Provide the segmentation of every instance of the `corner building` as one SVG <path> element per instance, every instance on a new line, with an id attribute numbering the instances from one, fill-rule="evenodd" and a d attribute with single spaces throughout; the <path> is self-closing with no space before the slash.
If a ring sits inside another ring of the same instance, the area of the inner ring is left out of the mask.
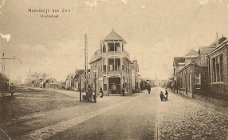
<path id="1" fill-rule="evenodd" d="M 90 77 L 90 86 L 91 84 L 94 90 L 96 86 L 96 90 L 98 94 L 99 91 L 101 87 L 105 95 L 114 94 L 121 94 L 121 89 L 124 88 L 126 93 L 132 93 L 132 69 L 136 69 L 134 64 L 130 59 L 129 55 L 125 50 L 125 46 L 127 42 L 118 34 L 113 30 L 100 42 L 100 48 L 93 55 L 90 61 L 91 68 Z"/>

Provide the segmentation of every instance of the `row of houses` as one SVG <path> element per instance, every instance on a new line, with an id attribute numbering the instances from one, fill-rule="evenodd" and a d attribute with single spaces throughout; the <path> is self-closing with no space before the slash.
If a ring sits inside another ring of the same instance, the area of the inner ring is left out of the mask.
<path id="1" fill-rule="evenodd" d="M 31 74 L 30 74 L 26 80 L 26 85 L 30 87 L 43 88 L 55 88 L 60 87 L 60 83 L 54 78 L 49 76 L 50 75 L 43 73 L 39 73 L 35 72 Z"/>
<path id="2" fill-rule="evenodd" d="M 202 47 L 197 50 L 191 50 L 183 57 L 175 57 L 173 61 L 173 81 L 174 79 L 173 87 L 175 92 L 184 94 L 191 97 L 198 94 L 212 97 L 224 99 L 228 99 L 228 43 L 228 39 L 223 36 L 221 38 L 217 38 L 211 45 L 206 47 Z"/>
<path id="3" fill-rule="evenodd" d="M 137 60 L 131 60 L 129 55 L 125 48 L 127 43 L 124 38 L 123 38 L 113 30 L 104 38 L 104 39 L 100 41 L 99 48 L 93 55 L 89 63 L 90 65 L 90 69 L 88 73 L 88 82 L 91 87 L 98 92 L 102 88 L 104 95 L 113 94 L 120 94 L 122 89 L 124 88 L 126 92 L 130 93 L 141 90 L 140 89 L 141 77 L 139 73 L 139 68 Z M 81 83 L 85 83 L 84 73 L 81 69 L 81 74 L 78 74 L 79 70 L 73 74 L 67 76 L 66 83 L 66 87 L 72 88 L 78 91 L 78 85 L 81 80 Z M 86 85 L 82 84 L 82 88 Z"/>

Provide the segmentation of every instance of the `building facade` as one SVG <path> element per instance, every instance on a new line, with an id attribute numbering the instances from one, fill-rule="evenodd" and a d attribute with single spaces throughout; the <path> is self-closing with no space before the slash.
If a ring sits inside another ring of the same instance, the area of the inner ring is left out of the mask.
<path id="1" fill-rule="evenodd" d="M 129 54 L 125 51 L 125 46 L 127 42 L 118 34 L 113 30 L 112 30 L 110 34 L 109 34 L 100 42 L 100 46 L 99 50 L 96 51 L 91 59 L 90 63 L 91 67 L 90 76 L 90 86 L 91 84 L 93 88 L 95 91 L 95 87 L 97 92 L 101 89 L 103 90 L 105 95 L 112 94 L 119 94 L 121 93 L 121 89 L 124 88 L 126 92 L 131 93 L 132 91 L 133 86 L 134 86 L 134 90 L 137 83 L 136 80 L 138 80 L 138 64 L 136 68 L 134 64 L 130 59 Z M 135 79 L 132 79 L 132 75 L 133 77 Z"/>
<path id="2" fill-rule="evenodd" d="M 192 97 L 195 94 L 207 94 L 209 90 L 208 85 L 208 71 L 207 54 L 211 52 L 211 51 L 215 48 L 211 46 L 209 47 L 203 47 L 198 50 L 199 51 L 191 50 L 184 58 L 184 63 L 182 62 L 184 65 L 184 67 L 180 69 L 176 72 L 177 85 L 176 92 L 181 93 L 188 96 Z"/>
<path id="3" fill-rule="evenodd" d="M 208 59 L 208 73 L 210 89 L 211 93 L 213 96 L 217 96 L 222 98 L 226 98 L 228 101 L 228 39 L 225 37 L 221 37 L 216 44 L 216 48 L 211 52 L 207 55 Z"/>

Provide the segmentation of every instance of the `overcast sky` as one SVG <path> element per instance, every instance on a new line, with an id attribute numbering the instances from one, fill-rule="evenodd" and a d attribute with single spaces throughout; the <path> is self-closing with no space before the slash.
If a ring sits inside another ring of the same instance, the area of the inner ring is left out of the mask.
<path id="1" fill-rule="evenodd" d="M 64 80 L 67 74 L 74 71 L 77 68 L 83 68 L 84 61 L 83 54 L 84 40 L 83 36 L 86 32 L 88 36 L 89 56 L 91 59 L 93 52 L 99 48 L 99 41 L 111 32 L 112 28 L 123 37 L 127 41 L 126 48 L 133 58 L 138 60 L 140 72 L 143 77 L 165 79 L 169 77 L 172 71 L 172 62 L 174 56 L 183 56 L 191 49 L 209 45 L 215 40 L 217 31 L 221 35 L 228 36 L 228 5 L 227 0 L 47 0 L 43 1 L 39 0 L 0 0 L 0 33 L 3 35 L 10 35 L 10 40 L 0 37 L 0 53 L 4 52 L 9 57 L 16 56 L 22 59 L 23 63 L 21 64 L 16 61 L 6 61 L 6 73 L 11 79 L 15 79 L 19 78 L 24 79 L 29 70 L 32 72 L 44 72 L 49 73 L 58 80 Z M 45 8 L 56 9 L 61 8 L 70 9 L 70 13 L 60 13 L 58 18 L 41 18 L 39 13 L 31 13 L 27 11 L 30 9 L 41 9 Z"/>

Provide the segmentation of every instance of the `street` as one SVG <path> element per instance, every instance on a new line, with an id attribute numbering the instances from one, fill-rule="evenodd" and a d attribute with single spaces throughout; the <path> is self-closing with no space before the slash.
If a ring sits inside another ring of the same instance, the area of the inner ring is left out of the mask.
<path id="1" fill-rule="evenodd" d="M 56 92 L 47 90 L 34 92 L 29 91 L 22 94 L 18 95 L 13 99 L 1 98 L 1 102 L 0 139 L 46 139 L 50 140 L 63 139 L 123 139 L 149 139 L 147 140 L 156 139 L 222 139 L 226 140 L 228 137 L 227 133 L 228 127 L 228 123 L 227 108 L 221 112 L 210 105 L 188 98 L 184 98 L 176 94 L 170 92 L 168 101 L 164 102 L 160 102 L 159 95 L 160 91 L 166 90 L 160 87 L 156 87 L 151 89 L 151 94 L 149 94 L 145 91 L 127 96 L 105 96 L 102 98 L 98 98 L 98 102 L 96 103 L 79 102 L 77 96 L 66 96 L 67 93 L 61 94 L 60 91 Z M 7 107 L 7 113 L 2 113 L 5 112 Z"/>

